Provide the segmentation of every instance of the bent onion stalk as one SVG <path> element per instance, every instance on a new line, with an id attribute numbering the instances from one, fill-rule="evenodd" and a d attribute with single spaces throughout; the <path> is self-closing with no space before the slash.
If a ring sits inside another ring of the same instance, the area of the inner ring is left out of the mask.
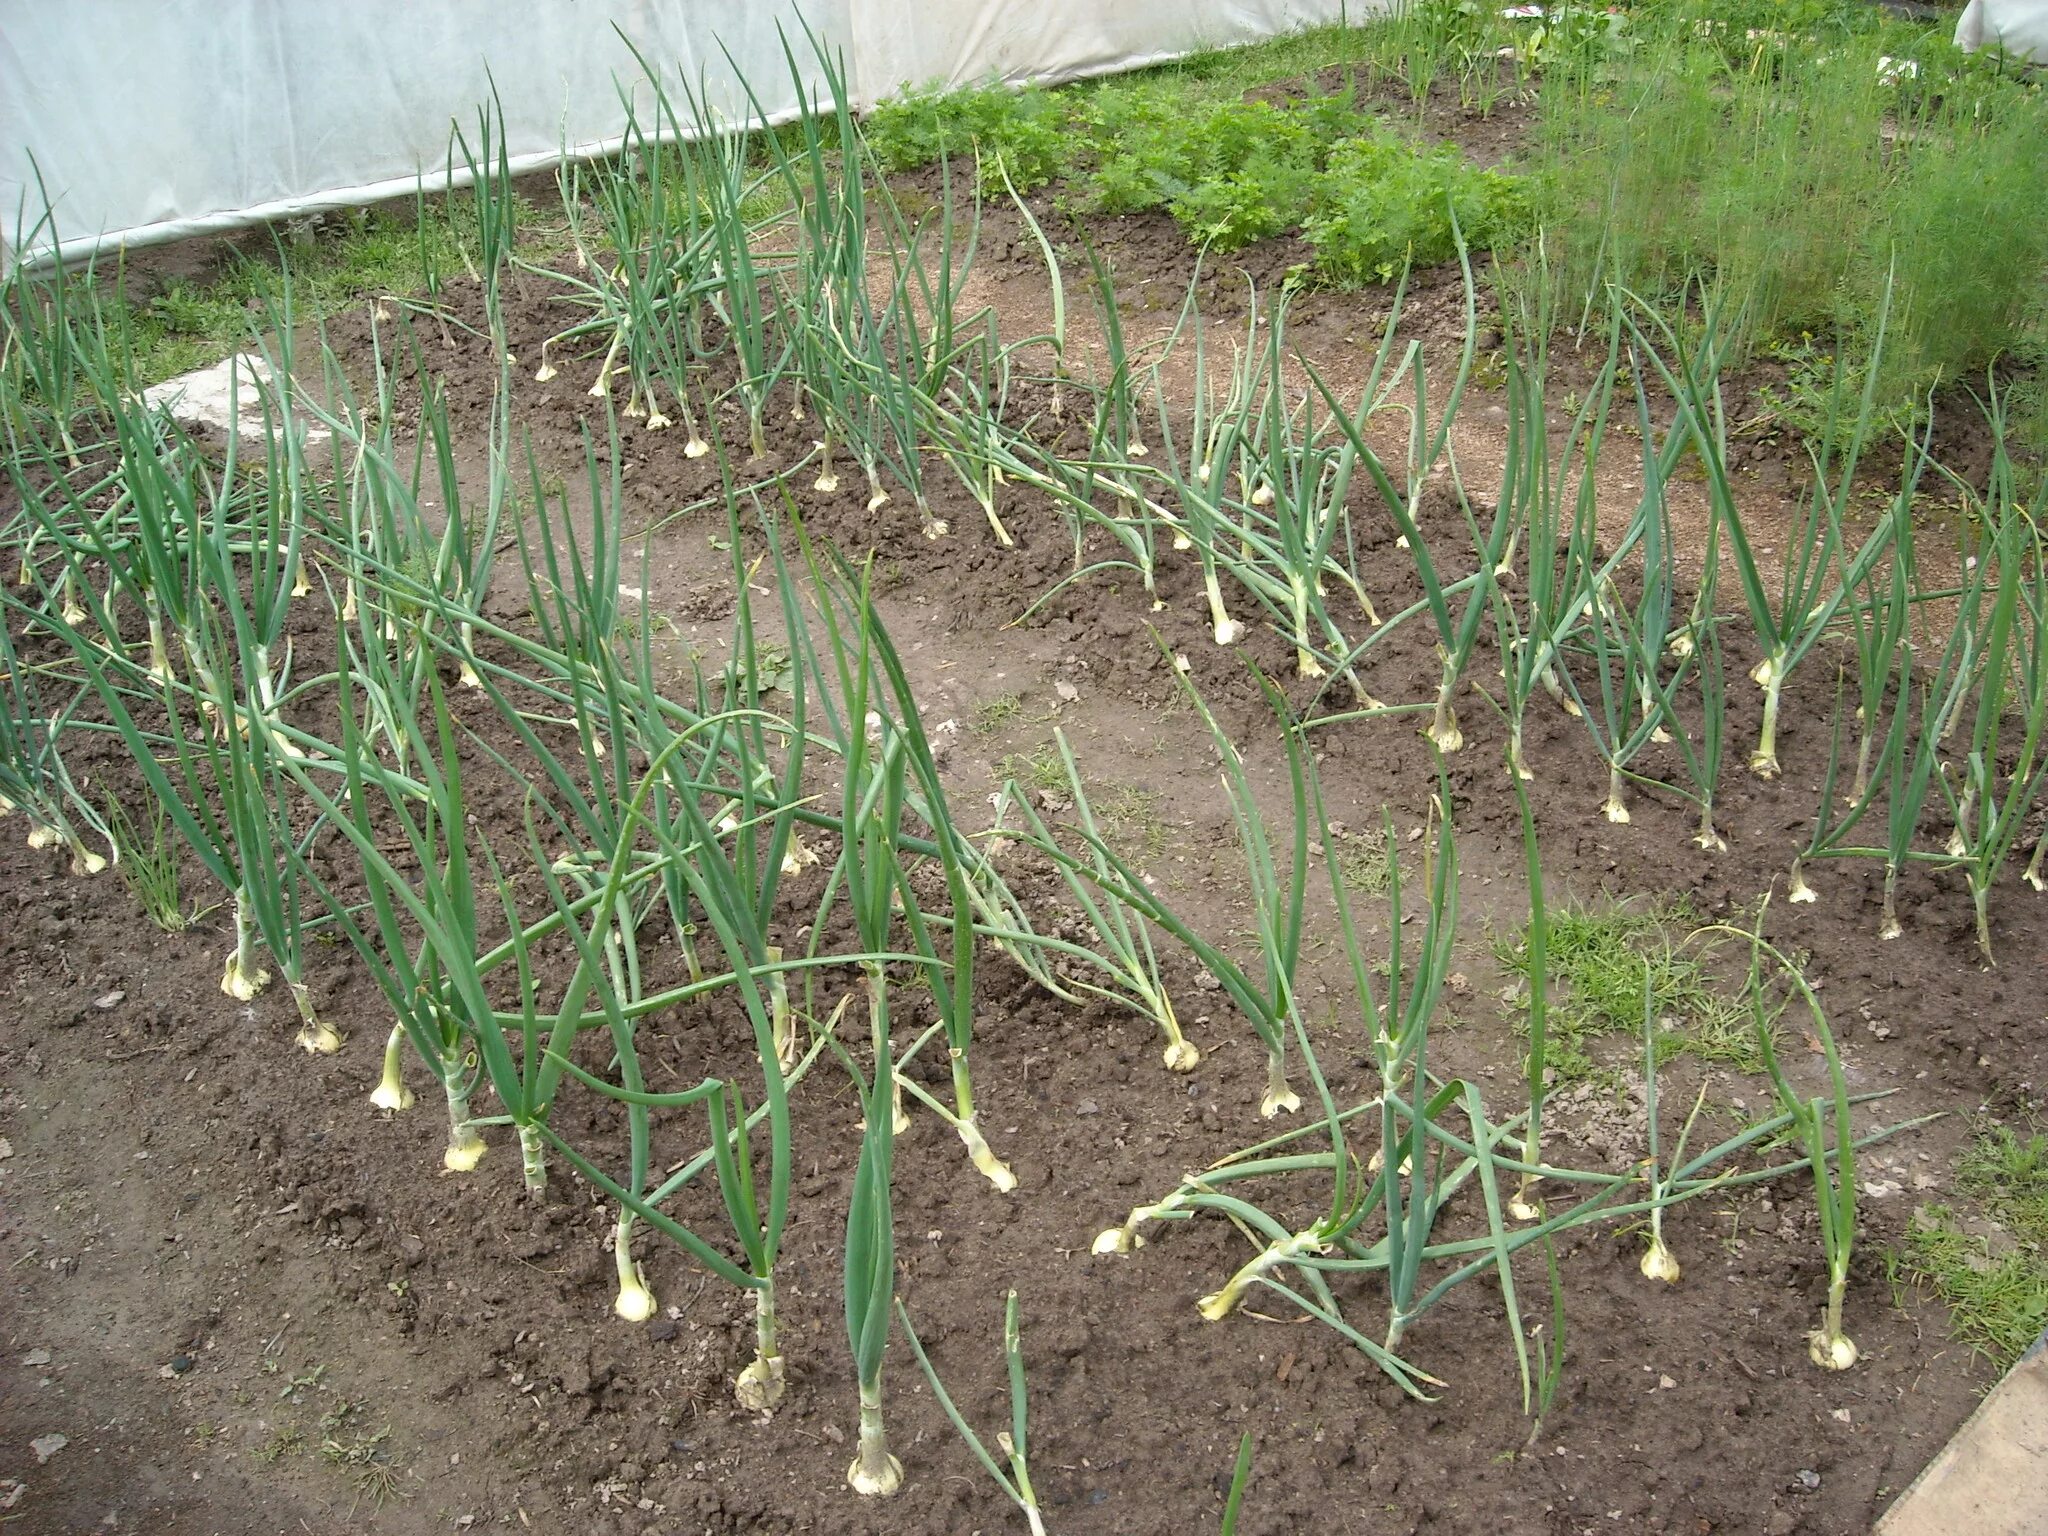
<path id="1" fill-rule="evenodd" d="M 1164 1036 L 1163 1062 L 1170 1071 L 1191 1072 L 1201 1060 L 1201 1052 L 1183 1033 L 1163 980 L 1147 919 L 1114 893 L 1144 882 L 1111 847 L 1100 831 L 1078 766 L 1063 731 L 1053 730 L 1084 854 L 1069 854 L 1025 794 L 1011 780 L 998 795 L 994 835 L 1009 835 L 1004 818 L 1014 806 L 1025 822 L 1016 834 L 1054 862 L 1095 942 L 1074 945 L 1035 934 L 1015 936 L 1052 958 L 1057 970 L 1042 982 L 1055 990 L 1074 990 L 1132 1010 L 1156 1023 Z M 1081 968 L 1106 978 L 1105 983 L 1084 979 Z"/>
<path id="2" fill-rule="evenodd" d="M 975 1456 L 1007 1496 L 1023 1512 L 1032 1536 L 1044 1536 L 1045 1529 L 1028 1464 L 1028 1396 L 1019 1322 L 1018 1292 L 1013 1288 L 1006 1293 L 1003 1326 L 1003 1347 L 1011 1410 L 1009 1428 L 994 1436 L 1002 1457 L 1001 1462 L 969 1424 L 946 1389 L 914 1329 L 900 1296 L 896 1301 L 896 1316 L 940 1407 Z"/>
<path id="3" fill-rule="evenodd" d="M 1805 1149 L 1816 1193 L 1821 1247 L 1829 1278 L 1821 1325 L 1808 1335 L 1810 1359 L 1824 1370 L 1844 1370 L 1857 1363 L 1858 1349 L 1842 1328 L 1843 1303 L 1856 1232 L 1856 1143 L 1851 1126 L 1851 1099 L 1836 1042 L 1817 997 L 1799 969 L 1761 936 L 1768 895 L 1747 937 L 1752 949 L 1747 988 L 1758 1042 L 1781 1109 Z M 1805 1005 L 1810 1032 L 1819 1040 L 1827 1065 L 1830 1095 L 1807 1100 L 1794 1089 L 1777 1058 L 1772 1014 L 1765 1001 L 1764 967 L 1766 956 Z"/>

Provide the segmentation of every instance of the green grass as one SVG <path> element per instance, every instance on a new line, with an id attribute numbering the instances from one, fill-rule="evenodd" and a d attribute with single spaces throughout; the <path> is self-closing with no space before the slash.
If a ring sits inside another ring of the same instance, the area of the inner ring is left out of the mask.
<path id="1" fill-rule="evenodd" d="M 1023 714 L 1023 697 L 1021 692 L 1011 691 L 978 703 L 971 711 L 969 729 L 974 736 L 983 738 L 995 735 L 1019 722 Z"/>
<path id="2" fill-rule="evenodd" d="M 1663 903 L 1574 905 L 1549 912 L 1549 1062 L 1558 1082 L 1607 1080 L 1612 1075 L 1594 1059 L 1593 1042 L 1617 1035 L 1641 1041 L 1646 966 L 1661 1055 L 1682 1052 L 1751 1072 L 1764 1068 L 1749 1014 L 1740 997 L 1718 985 L 1705 966 L 1706 952 L 1687 939 L 1701 922 L 1681 900 Z M 1503 969 L 1527 983 L 1527 929 L 1495 940 L 1495 954 Z"/>
<path id="3" fill-rule="evenodd" d="M 996 763 L 994 770 L 998 780 L 1015 780 L 1020 786 L 1041 791 L 1059 791 L 1065 789 L 1068 782 L 1065 767 L 1055 746 L 1048 741 L 1029 752 L 1007 754 Z"/>
<path id="4" fill-rule="evenodd" d="M 1965 1230 L 1960 1217 L 1947 1205 L 1931 1205 L 1917 1212 L 1895 1263 L 1904 1273 L 1933 1290 L 1950 1310 L 1950 1335 L 2002 1369 L 2020 1356 L 2048 1327 L 2048 1135 L 2021 1136 L 2008 1127 L 1991 1126 L 1977 1137 L 1958 1165 L 1958 1186 L 1999 1229 L 1998 1238 Z"/>
<path id="5" fill-rule="evenodd" d="M 117 799 L 110 796 L 106 803 L 106 824 L 119 853 L 117 865 L 123 880 L 151 922 L 167 933 L 184 932 L 210 908 L 187 911 L 180 891 L 179 844 L 168 832 L 168 814 L 160 800 L 149 794 L 150 811 L 142 823 L 131 817 Z"/>
<path id="6" fill-rule="evenodd" d="M 1192 103 L 1238 100 L 1247 92 L 1275 82 L 1309 76 L 1333 66 L 1357 66 L 1370 58 L 1376 26 L 1330 25 L 1299 30 L 1245 46 L 1205 50 L 1140 70 L 1077 85 L 1069 89 L 1081 98 L 1126 84 L 1139 84 L 1169 90 L 1182 101 Z"/>
<path id="7" fill-rule="evenodd" d="M 1163 795 L 1126 783 L 1088 794 L 1096 821 L 1105 839 L 1128 860 L 1156 858 L 1166 849 L 1170 827 L 1163 814 Z"/>
<path id="8" fill-rule="evenodd" d="M 296 220 L 273 227 L 274 245 L 227 256 L 219 273 L 207 280 L 176 278 L 150 293 L 139 278 L 102 266 L 100 276 L 114 279 L 102 301 L 125 308 L 132 330 L 139 380 L 148 385 L 211 364 L 249 345 L 265 318 L 266 304 L 280 294 L 285 267 L 289 269 L 295 313 L 303 322 L 320 322 L 356 302 L 385 295 L 413 295 L 434 285 L 467 280 L 466 254 L 474 248 L 474 223 L 466 197 L 427 199 L 423 218 L 410 210 L 364 210 L 326 215 L 318 225 Z M 529 232 L 534 228 L 535 210 L 522 204 L 521 224 Z"/>

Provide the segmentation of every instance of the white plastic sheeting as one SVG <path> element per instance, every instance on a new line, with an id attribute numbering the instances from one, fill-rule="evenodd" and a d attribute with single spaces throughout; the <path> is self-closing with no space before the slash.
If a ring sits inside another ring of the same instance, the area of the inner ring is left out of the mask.
<path id="1" fill-rule="evenodd" d="M 2048 0 L 1970 0 L 1958 22 L 1955 40 L 1959 47 L 1972 51 L 1996 46 L 2017 57 L 2048 65 Z"/>
<path id="2" fill-rule="evenodd" d="M 497 88 L 515 173 L 616 148 L 627 119 L 622 90 L 635 93 L 643 126 L 653 97 L 634 49 L 659 71 L 681 111 L 680 83 L 702 84 L 712 106 L 734 119 L 748 116 L 743 76 L 772 120 L 793 114 L 798 100 L 784 52 L 785 35 L 816 84 L 804 27 L 844 58 L 854 99 L 866 105 L 908 83 L 1073 78 L 1385 9 L 1388 0 L 997 0 L 297 0 L 0 0 L 0 248 L 47 256 L 50 229 L 36 229 L 46 193 L 65 256 L 113 243 L 142 244 L 333 207 L 365 204 L 445 184 L 450 126 L 475 130 L 476 108 Z"/>

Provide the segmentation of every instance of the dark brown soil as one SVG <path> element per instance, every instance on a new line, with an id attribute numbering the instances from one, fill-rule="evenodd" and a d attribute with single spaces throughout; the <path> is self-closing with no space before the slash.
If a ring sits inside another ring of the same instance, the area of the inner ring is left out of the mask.
<path id="1" fill-rule="evenodd" d="M 610 1316 L 609 1211 L 564 1174 L 531 1206 L 504 1143 L 468 1178 L 440 1173 L 441 1117 L 429 1104 L 387 1121 L 365 1103 L 389 1017 L 340 951 L 311 981 L 351 1043 L 332 1060 L 296 1053 L 289 999 L 274 992 L 243 1009 L 220 996 L 221 914 L 174 938 L 148 928 L 110 874 L 87 886 L 11 838 L 0 856 L 1 1271 L 7 1291 L 0 1475 L 26 1484 L 10 1532 L 274 1531 L 959 1532 L 1023 1528 L 944 1418 L 900 1341 L 888 1363 L 889 1425 L 909 1478 L 900 1498 L 868 1505 L 844 1488 L 855 1406 L 837 1283 L 858 1110 L 842 1076 L 820 1070 L 795 1097 L 798 1182 L 780 1276 L 792 1388 L 771 1420 L 738 1414 L 728 1388 L 749 1347 L 743 1301 L 669 1248 L 647 1250 L 662 1316 L 649 1327 Z M 1641 1238 L 1591 1230 L 1560 1249 L 1568 1318 L 1563 1391 L 1532 1443 L 1497 1288 L 1462 1285 L 1410 1332 L 1408 1355 L 1447 1384 L 1433 1403 L 1410 1402 L 1329 1330 L 1250 1314 L 1204 1324 L 1193 1305 L 1251 1252 L 1220 1219 L 1174 1225 L 1131 1257 L 1092 1257 L 1090 1237 L 1191 1170 L 1271 1133 L 1253 1112 L 1261 1064 L 1248 1031 L 1176 961 L 1170 979 L 1206 1061 L 1191 1079 L 1168 1075 L 1138 1020 L 1056 1002 L 994 958 L 983 968 L 974 1072 L 990 1137 L 1023 1181 L 1015 1197 L 991 1193 L 929 1115 L 900 1143 L 896 1189 L 902 1296 L 953 1397 L 988 1438 L 1007 1421 L 999 1345 L 1003 1292 L 1019 1290 L 1031 1396 L 1032 1467 L 1051 1531 L 1142 1536 L 1214 1528 L 1240 1433 L 1258 1445 L 1242 1531 L 1861 1533 L 1963 1419 L 1987 1374 L 1945 1339 L 1941 1310 L 1889 1281 L 1886 1258 L 1917 1202 L 1942 1197 L 1964 1127 L 1955 1117 L 1874 1150 L 1847 1318 L 1864 1362 L 1833 1376 L 1805 1357 L 1824 1288 L 1810 1182 L 1798 1178 L 1688 1205 L 1668 1227 L 1687 1276 L 1668 1289 L 1637 1274 Z M 1010 621 L 1072 564 L 1066 526 L 1011 488 L 1000 509 L 1019 547 L 1000 551 L 971 501 L 936 495 L 953 533 L 928 543 L 903 501 L 869 515 L 854 484 L 830 498 L 789 477 L 810 528 L 875 561 L 890 625 L 929 719 L 959 724 L 944 767 L 964 815 L 994 787 L 994 764 L 1065 731 L 1092 785 L 1137 793 L 1133 854 L 1210 935 L 1245 929 L 1245 893 L 1209 744 L 1146 629 L 1189 664 L 1265 791 L 1280 784 L 1276 732 L 1242 660 L 1211 645 L 1192 573 L 1172 567 L 1153 614 L 1131 582 L 1074 585 L 1019 627 Z M 1981 967 L 1960 882 L 1908 879 L 1903 940 L 1878 944 L 1875 873 L 1827 868 L 1817 907 L 1770 907 L 1769 931 L 1821 989 L 1856 1089 L 1898 1089 L 1883 1117 L 2031 1107 L 2048 1063 L 2034 978 L 2048 959 L 2038 899 L 2013 879 L 1996 893 L 1998 971 Z M 1553 895 L 1686 895 L 1708 920 L 1752 912 L 1803 837 L 1826 756 L 1835 670 L 1817 655 L 1789 688 L 1777 783 L 1741 773 L 1758 701 L 1732 689 L 1720 856 L 1693 849 L 1686 806 L 1641 790 L 1626 828 L 1600 820 L 1601 777 L 1581 726 L 1543 709 L 1532 720 L 1533 789 Z M 1448 760 L 1465 893 L 1460 964 L 1431 1062 L 1479 1082 L 1497 1114 L 1518 1103 L 1518 1058 L 1489 938 L 1527 916 L 1518 827 L 1489 707 L 1465 699 L 1466 751 Z M 674 619 L 673 646 L 715 655 L 732 601 L 721 514 L 689 510 L 717 489 L 715 464 L 628 423 L 622 451 L 629 528 L 677 514 L 650 546 L 648 606 Z M 1316 736 L 1333 817 L 1362 828 L 1390 810 L 1404 849 L 1433 789 L 1433 766 L 1410 721 L 1331 725 Z M 555 382 L 518 385 L 515 410 L 544 462 L 578 485 L 585 423 L 608 459 L 584 364 L 562 357 Z M 1625 1089 L 1560 1099 L 1553 1157 L 1620 1169 L 1641 1153 L 1640 1105 Z M 1136 308 L 1148 262 L 1175 306 L 1190 263 L 1170 224 L 1129 221 L 1100 235 Z M 679 1087 L 744 1057 L 718 1018 L 673 1018 L 642 1030 Z M 470 426 L 490 384 L 484 344 L 420 327 L 421 347 Z M 1369 1092 L 1354 1013 L 1334 990 L 1318 1044 L 1340 1102 Z M 1718 1126 L 1767 1108 L 1769 1088 L 1723 1068 L 1677 1065 L 1667 1095 L 1706 1087 Z M 1438 663 L 1415 625 L 1366 678 L 1381 698 L 1428 698 Z M 720 422 L 742 476 L 769 480 L 802 459 L 809 436 L 777 410 L 766 463 L 745 464 L 744 423 Z M 1382 527 L 1363 558 L 1383 612 L 1420 596 L 1412 568 Z M 1318 297 L 1307 343 L 1333 346 L 1386 304 L 1379 294 Z M 529 359 L 561 317 L 536 284 L 510 315 L 513 349 Z M 991 212 L 987 258 L 1007 293 L 1034 259 Z M 1292 670 L 1279 638 L 1257 629 L 1240 649 L 1272 676 Z M 1528 1321 L 1549 1316 L 1540 1263 L 1519 1270 Z M 1269 1190 L 1285 1219 L 1308 1219 L 1321 1190 Z M 490 800 L 487 830 L 518 841 L 517 802 Z M 1015 695 L 1023 709 L 982 733 L 977 707 Z M 1816 1092 L 1819 1059 L 1790 1040 L 1791 1071 Z M 1427 535 L 1456 550 L 1463 528 L 1438 505 Z M 39 1466 L 28 1442 L 54 1432 L 69 1442 Z M 336 330 L 358 365 L 366 318 Z M 1051 883 L 1014 872 L 1051 918 Z M 1256 256 L 1274 274 L 1300 255 L 1277 246 Z M 696 1150 L 679 1120 L 659 1157 Z M 103 763 L 93 787 L 125 788 L 119 764 Z M 713 1231 L 708 1191 L 682 1202 Z M 1370 1319 L 1373 1286 L 1345 1293 Z"/>

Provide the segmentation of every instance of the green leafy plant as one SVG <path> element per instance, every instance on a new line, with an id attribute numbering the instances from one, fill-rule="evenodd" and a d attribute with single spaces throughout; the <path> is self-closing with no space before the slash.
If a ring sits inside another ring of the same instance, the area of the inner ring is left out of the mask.
<path id="1" fill-rule="evenodd" d="M 881 101 L 864 124 L 867 142 L 884 170 L 910 170 L 947 158 L 978 161 L 979 188 L 984 198 L 1002 195 L 1004 174 L 1019 192 L 1044 186 L 1064 171 L 1071 145 L 1061 101 L 1040 88 L 1013 89 L 999 83 L 953 90 L 930 87 L 909 90 Z"/>
<path id="2" fill-rule="evenodd" d="M 1509 246 L 1523 235 L 1531 223 L 1530 202 L 1518 179 L 1504 172 L 1477 169 L 1450 145 L 1423 150 L 1383 132 L 1344 140 L 1333 147 L 1315 193 L 1313 209 L 1303 221 L 1303 236 L 1315 249 L 1316 272 L 1343 287 L 1390 281 L 1408 267 L 1434 265 L 1457 257 L 1459 234 L 1471 250 Z"/>

